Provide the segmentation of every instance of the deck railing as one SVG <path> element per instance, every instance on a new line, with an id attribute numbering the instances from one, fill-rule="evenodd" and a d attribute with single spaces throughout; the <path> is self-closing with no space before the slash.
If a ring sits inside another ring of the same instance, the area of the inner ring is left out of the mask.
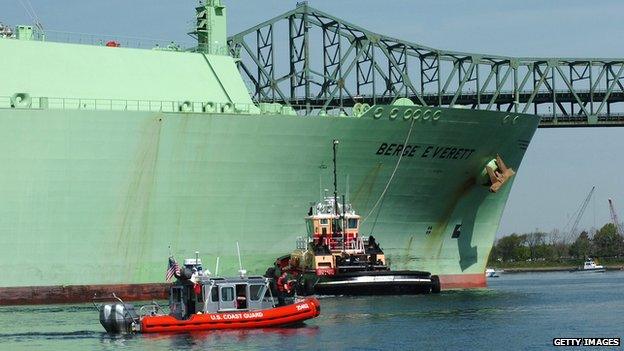
<path id="1" fill-rule="evenodd" d="M 10 97 L 4 96 L 0 96 L 0 109 L 40 109 L 63 110 L 110 111 L 134 111 L 157 112 L 205 113 L 252 113 L 257 109 L 254 104 L 242 103 L 227 103 L 184 101 L 139 100 L 107 99 L 73 98 L 31 97 L 26 94 L 17 94 Z"/>

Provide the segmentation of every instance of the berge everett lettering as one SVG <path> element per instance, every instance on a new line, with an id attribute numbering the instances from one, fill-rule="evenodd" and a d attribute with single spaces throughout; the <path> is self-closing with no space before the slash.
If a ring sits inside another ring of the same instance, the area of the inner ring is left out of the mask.
<path id="1" fill-rule="evenodd" d="M 476 150 L 471 148 L 448 146 L 429 145 L 409 144 L 401 144 L 391 143 L 389 144 L 385 142 L 381 144 L 376 153 L 377 155 L 388 156 L 418 157 L 423 158 L 451 159 L 456 160 L 466 160 L 470 158 Z"/>

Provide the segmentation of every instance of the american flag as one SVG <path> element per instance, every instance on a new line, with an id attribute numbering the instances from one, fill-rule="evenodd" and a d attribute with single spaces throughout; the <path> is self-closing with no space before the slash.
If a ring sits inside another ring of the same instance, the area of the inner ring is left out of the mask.
<path id="1" fill-rule="evenodd" d="M 170 283 L 174 275 L 180 276 L 180 268 L 178 264 L 175 259 L 171 256 L 168 263 L 169 264 L 168 269 L 166 272 L 166 281 Z"/>

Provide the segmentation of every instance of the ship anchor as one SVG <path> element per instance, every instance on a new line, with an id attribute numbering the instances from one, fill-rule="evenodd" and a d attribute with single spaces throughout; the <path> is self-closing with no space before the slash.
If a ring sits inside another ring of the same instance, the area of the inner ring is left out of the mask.
<path id="1" fill-rule="evenodd" d="M 486 165 L 486 171 L 489 177 L 491 184 L 489 188 L 490 192 L 496 193 L 509 179 L 515 175 L 515 171 L 512 169 L 507 167 L 501 157 L 497 153 L 496 159 Z"/>

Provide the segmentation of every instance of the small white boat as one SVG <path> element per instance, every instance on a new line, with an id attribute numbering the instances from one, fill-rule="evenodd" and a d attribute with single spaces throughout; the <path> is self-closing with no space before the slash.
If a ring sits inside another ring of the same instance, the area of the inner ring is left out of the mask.
<path id="1" fill-rule="evenodd" d="M 485 272 L 485 276 L 489 278 L 494 278 L 499 277 L 498 273 L 493 269 L 491 268 L 487 268 Z"/>
<path id="2" fill-rule="evenodd" d="M 602 273 L 606 272 L 606 268 L 602 265 L 598 265 L 592 258 L 588 258 L 584 263 L 583 267 L 580 267 L 572 271 L 574 272 L 578 272 L 597 273 Z"/>

